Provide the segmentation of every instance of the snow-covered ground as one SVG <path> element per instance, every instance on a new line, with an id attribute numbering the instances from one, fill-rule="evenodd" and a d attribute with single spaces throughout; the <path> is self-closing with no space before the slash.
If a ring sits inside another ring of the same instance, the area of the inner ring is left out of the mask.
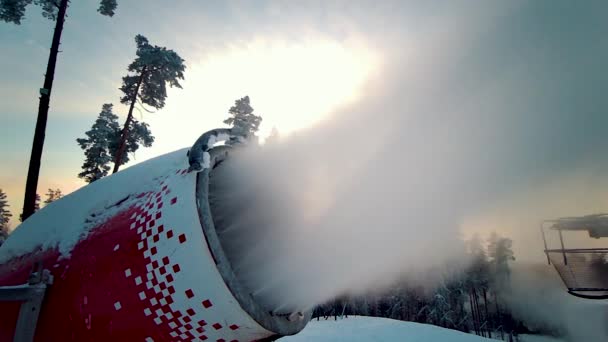
<path id="1" fill-rule="evenodd" d="M 484 338 L 474 335 L 430 325 L 383 318 L 354 316 L 336 321 L 332 318 L 328 320 L 312 320 L 303 331 L 294 336 L 285 337 L 280 339 L 281 342 L 317 341 L 324 342 L 346 341 L 353 342 L 394 341 L 421 342 L 488 342 L 497 340 Z M 561 340 L 539 336 L 525 336 L 520 336 L 519 342 L 564 342 Z"/>
<path id="2" fill-rule="evenodd" d="M 520 338 L 520 342 L 564 342 L 564 340 L 555 338 L 553 337 L 542 336 L 532 335 L 521 335 Z"/>
<path id="3" fill-rule="evenodd" d="M 354 316 L 336 321 L 333 318 L 329 320 L 311 321 L 303 331 L 296 335 L 282 338 L 280 342 L 321 341 L 338 341 L 361 342 L 384 341 L 429 342 L 483 342 L 492 340 L 473 335 L 429 325 L 382 318 Z"/>

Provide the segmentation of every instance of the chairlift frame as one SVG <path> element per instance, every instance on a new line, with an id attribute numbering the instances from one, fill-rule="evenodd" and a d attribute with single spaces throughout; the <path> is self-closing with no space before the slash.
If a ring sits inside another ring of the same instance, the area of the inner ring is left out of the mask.
<path id="1" fill-rule="evenodd" d="M 608 254 L 608 248 L 566 248 L 565 244 L 563 231 L 588 231 L 590 237 L 599 238 L 604 237 L 608 237 L 601 232 L 604 228 L 608 232 L 607 226 L 601 224 L 601 219 L 607 219 L 604 223 L 608 222 L 608 214 L 598 214 L 579 217 L 569 217 L 542 221 L 540 225 L 540 229 L 543 240 L 545 254 L 549 265 L 553 265 L 568 289 L 568 293 L 574 296 L 587 299 L 608 299 L 608 284 L 603 284 L 599 287 L 589 286 L 573 286 L 566 278 L 563 273 L 564 271 L 561 267 L 567 268 L 574 281 L 578 282 L 569 262 L 568 255 L 573 254 Z M 549 249 L 546 236 L 549 231 L 557 231 L 559 238 L 560 248 Z M 550 253 L 560 253 L 563 261 L 563 266 L 557 265 L 555 261 L 551 261 Z"/>

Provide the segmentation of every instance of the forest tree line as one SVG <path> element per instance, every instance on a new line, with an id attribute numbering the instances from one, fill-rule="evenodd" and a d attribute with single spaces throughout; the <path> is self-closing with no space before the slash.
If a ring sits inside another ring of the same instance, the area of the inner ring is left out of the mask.
<path id="1" fill-rule="evenodd" d="M 528 331 L 524 324 L 513 317 L 505 304 L 504 293 L 508 290 L 510 279 L 510 269 L 509 262 L 515 259 L 512 247 L 512 240 L 493 233 L 485 243 L 476 235 L 466 243 L 469 262 L 463 271 L 445 277 L 431 289 L 428 284 L 414 285 L 405 278 L 385 290 L 356 295 L 345 295 L 317 307 L 313 311 L 313 319 L 336 319 L 353 315 L 381 317 L 399 320 L 429 324 L 507 341 L 517 341 L 517 335 Z"/>

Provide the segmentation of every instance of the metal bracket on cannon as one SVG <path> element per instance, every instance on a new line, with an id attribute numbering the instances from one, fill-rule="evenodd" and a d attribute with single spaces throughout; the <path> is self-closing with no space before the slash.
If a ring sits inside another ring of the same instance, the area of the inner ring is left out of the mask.
<path id="1" fill-rule="evenodd" d="M 32 271 L 26 284 L 11 286 L 0 286 L 0 302 L 22 302 L 19 313 L 15 329 L 14 342 L 30 342 L 34 340 L 37 323 L 42 304 L 48 287 L 53 283 L 53 277 L 49 270 L 43 269 L 41 263 L 36 263 Z"/>
<path id="2" fill-rule="evenodd" d="M 227 141 L 242 142 L 244 138 L 233 134 L 232 129 L 224 128 L 218 128 L 206 132 L 200 136 L 188 152 L 189 164 L 188 172 L 193 172 L 191 171 L 199 172 L 209 167 L 210 161 L 210 156 L 208 152 L 217 141 Z"/>

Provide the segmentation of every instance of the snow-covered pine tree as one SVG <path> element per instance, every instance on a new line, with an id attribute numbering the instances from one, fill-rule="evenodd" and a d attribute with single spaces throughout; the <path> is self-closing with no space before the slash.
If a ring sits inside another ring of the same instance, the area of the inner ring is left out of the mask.
<path id="1" fill-rule="evenodd" d="M 232 126 L 233 134 L 241 136 L 247 139 L 255 139 L 255 134 L 258 130 L 263 117 L 253 114 L 254 109 L 250 106 L 250 99 L 248 95 L 244 97 L 236 100 L 234 105 L 229 110 L 230 117 L 223 121 L 225 123 Z"/>
<path id="2" fill-rule="evenodd" d="M 127 152 L 129 143 L 130 129 L 135 126 L 131 125 L 133 118 L 133 110 L 136 102 L 159 109 L 164 107 L 167 94 L 166 90 L 167 86 L 181 88 L 179 81 L 184 79 L 183 73 L 185 69 L 184 61 L 175 51 L 149 44 L 148 39 L 141 35 L 136 35 L 135 40 L 137 47 L 136 58 L 128 67 L 129 74 L 123 77 L 123 83 L 120 89 L 123 93 L 121 103 L 130 105 L 126 121 L 122 130 L 114 158 L 114 166 L 113 173 L 117 172 Z"/>
<path id="3" fill-rule="evenodd" d="M 84 151 L 85 156 L 85 160 L 82 166 L 83 171 L 77 175 L 79 178 L 83 178 L 86 182 L 91 183 L 107 175 L 110 169 L 109 163 L 112 161 L 112 155 L 110 151 L 111 145 L 114 145 L 120 131 L 120 127 L 118 121 L 118 116 L 112 112 L 113 104 L 103 104 L 101 112 L 89 131 L 85 132 L 86 138 L 80 138 L 76 139 L 77 142 Z"/>
<path id="4" fill-rule="evenodd" d="M 510 280 L 509 282 L 510 272 L 509 261 L 515 260 L 514 252 L 512 250 L 512 240 L 508 238 L 504 238 L 493 232 L 488 240 L 488 255 L 491 268 L 491 272 L 495 309 L 495 325 L 502 326 L 512 323 L 512 318 L 508 312 L 501 312 L 500 308 L 504 306 L 500 304 L 503 300 L 501 294 L 510 288 Z"/>
<path id="5" fill-rule="evenodd" d="M 51 189 L 49 188 L 47 193 L 46 195 L 47 197 L 45 201 L 44 200 L 45 205 L 47 205 L 63 197 L 62 191 L 59 188 L 55 189 Z"/>
<path id="6" fill-rule="evenodd" d="M 471 240 L 467 241 L 468 252 L 470 259 L 470 263 L 465 273 L 465 279 L 464 284 L 469 297 L 469 302 L 471 313 L 473 329 L 477 334 L 486 334 L 488 329 L 494 329 L 494 323 L 489 313 L 488 297 L 488 293 L 490 289 L 491 274 L 489 261 L 481 239 L 478 235 L 474 235 Z M 479 327 L 485 326 L 484 331 Z"/>
<path id="7" fill-rule="evenodd" d="M 0 245 L 8 236 L 9 222 L 12 215 L 9 209 L 6 193 L 5 194 L 1 188 L 0 191 Z"/>
<path id="8" fill-rule="evenodd" d="M 148 147 L 152 146 L 155 139 L 151 132 L 147 123 L 141 122 L 134 118 L 132 118 L 130 125 L 128 139 L 127 137 L 125 149 L 120 165 L 126 164 L 129 160 L 129 154 L 137 151 L 141 145 Z M 121 131 L 117 130 L 115 136 L 110 145 L 110 155 L 116 155 L 120 146 Z"/>
<path id="9" fill-rule="evenodd" d="M 121 131 L 117 116 L 112 112 L 113 104 L 103 104 L 101 112 L 90 130 L 86 132 L 87 138 L 81 138 L 76 140 L 85 153 L 85 161 L 82 167 L 83 171 L 78 176 L 86 181 L 90 183 L 107 175 L 110 169 L 109 163 L 113 161 L 113 157 L 117 152 L 119 147 L 121 135 Z M 129 159 L 128 155 L 138 150 L 140 146 L 150 147 L 154 140 L 148 125 L 133 118 L 130 120 L 129 134 L 120 165 L 127 163 Z"/>
<path id="10" fill-rule="evenodd" d="M 43 86 L 40 90 L 39 105 L 38 112 L 26 182 L 23 210 L 21 216 L 26 219 L 35 212 L 35 197 L 38 184 L 39 174 L 49 108 L 51 91 L 53 83 L 58 52 L 69 0 L 0 0 L 0 20 L 19 25 L 24 17 L 26 11 L 26 7 L 33 2 L 42 7 L 42 15 L 47 18 L 55 21 L 55 25 L 48 62 Z M 117 5 L 115 0 L 101 0 L 98 12 L 103 15 L 112 16 Z"/>
<path id="11" fill-rule="evenodd" d="M 466 273 L 466 284 L 470 291 L 471 290 L 481 291 L 488 288 L 489 278 L 489 265 L 485 251 L 480 238 L 478 235 L 474 235 L 467 243 L 468 251 L 470 258 L 470 264 Z"/>
<path id="12" fill-rule="evenodd" d="M 510 272 L 508 262 L 516 259 L 512 250 L 512 239 L 502 237 L 495 233 L 492 233 L 488 241 L 488 254 L 491 263 L 494 269 L 494 275 L 497 281 L 503 279 L 509 276 Z"/>

